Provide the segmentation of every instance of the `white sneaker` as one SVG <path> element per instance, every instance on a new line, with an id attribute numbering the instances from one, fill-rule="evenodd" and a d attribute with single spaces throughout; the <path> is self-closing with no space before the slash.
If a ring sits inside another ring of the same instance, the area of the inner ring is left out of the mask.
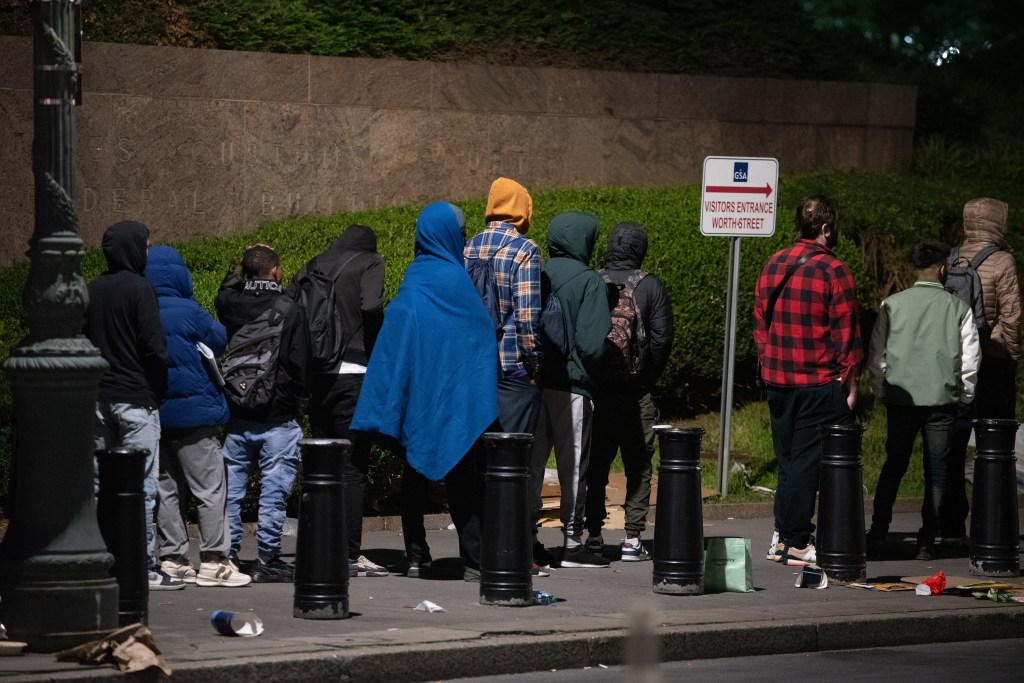
<path id="1" fill-rule="evenodd" d="M 196 579 L 196 585 L 203 587 L 243 587 L 249 585 L 252 580 L 250 576 L 243 574 L 227 559 L 219 563 L 201 563 Z"/>
<path id="2" fill-rule="evenodd" d="M 178 579 L 186 583 L 196 583 L 196 578 L 197 574 L 195 568 L 189 563 L 178 563 L 172 560 L 163 560 L 160 566 L 160 570 L 172 578 Z"/>
<path id="3" fill-rule="evenodd" d="M 385 567 L 375 563 L 361 554 L 356 560 L 349 560 L 349 573 L 350 577 L 381 577 L 389 575 L 389 570 Z"/>
<path id="4" fill-rule="evenodd" d="M 795 548 L 785 544 L 780 541 L 774 548 L 775 553 L 773 558 L 768 558 L 789 566 L 807 566 L 816 564 L 816 550 L 814 545 L 810 542 L 803 548 Z"/>
<path id="5" fill-rule="evenodd" d="M 779 533 L 776 529 L 773 534 L 770 546 L 766 555 L 766 559 L 772 561 L 777 561 L 776 547 L 779 542 Z"/>

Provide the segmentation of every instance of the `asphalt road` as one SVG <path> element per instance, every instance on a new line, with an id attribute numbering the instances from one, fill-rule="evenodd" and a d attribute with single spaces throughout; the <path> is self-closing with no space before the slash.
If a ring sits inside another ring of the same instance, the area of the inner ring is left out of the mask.
<path id="1" fill-rule="evenodd" d="M 885 681 L 944 683 L 959 683 L 972 680 L 991 682 L 1022 681 L 1022 660 L 1024 656 L 1024 638 L 991 641 L 979 641 L 765 656 L 698 660 L 666 663 L 648 670 L 617 666 L 605 668 L 600 667 L 492 677 L 449 679 L 461 683 L 481 683 L 485 681 L 507 683 L 609 683 L 619 681 L 644 682 L 685 680 L 708 682 L 760 682 L 773 679 L 779 680 L 864 682 Z"/>

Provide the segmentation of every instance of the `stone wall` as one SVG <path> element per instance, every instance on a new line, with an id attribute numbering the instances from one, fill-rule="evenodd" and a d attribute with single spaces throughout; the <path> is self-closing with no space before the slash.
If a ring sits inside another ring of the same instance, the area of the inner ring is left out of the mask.
<path id="1" fill-rule="evenodd" d="M 705 155 L 777 157 L 782 173 L 834 168 L 905 170 L 911 161 L 916 92 L 913 87 L 875 84 L 728 78 L 320 57 L 88 43 L 83 47 L 84 95 L 78 118 L 78 202 L 81 233 L 87 244 L 96 245 L 106 225 L 128 217 L 145 221 L 159 242 L 249 230 L 269 219 L 409 203 L 484 196 L 493 177 L 507 174 L 532 189 L 614 185 L 666 185 L 699 182 Z M 23 259 L 33 224 L 31 40 L 0 36 L 0 212 L 5 237 L 0 246 L 0 266 Z"/>

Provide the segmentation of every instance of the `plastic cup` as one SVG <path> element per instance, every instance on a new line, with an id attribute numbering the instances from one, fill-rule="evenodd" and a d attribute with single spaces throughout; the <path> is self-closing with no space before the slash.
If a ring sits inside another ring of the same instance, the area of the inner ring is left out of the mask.
<path id="1" fill-rule="evenodd" d="M 238 613 L 222 610 L 215 610 L 211 615 L 211 623 L 219 633 L 226 636 L 251 637 L 260 635 L 263 631 L 263 623 L 259 617 L 251 613 Z"/>

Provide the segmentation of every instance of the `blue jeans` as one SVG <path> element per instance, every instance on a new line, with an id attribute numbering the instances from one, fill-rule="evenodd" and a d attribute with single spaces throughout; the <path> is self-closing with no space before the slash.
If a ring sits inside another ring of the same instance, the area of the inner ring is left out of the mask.
<path id="1" fill-rule="evenodd" d="M 249 476 L 257 466 L 261 474 L 261 489 L 259 499 L 257 542 L 259 557 L 268 560 L 279 554 L 281 537 L 286 513 L 286 501 L 293 488 L 300 459 L 297 444 L 302 435 L 302 430 L 295 420 L 272 424 L 232 418 L 228 425 L 223 450 L 227 476 L 227 515 L 230 532 L 230 549 L 235 554 L 239 553 L 242 538 L 241 504 L 245 496 Z"/>
<path id="2" fill-rule="evenodd" d="M 892 510 L 902 478 L 906 472 L 914 443 L 919 432 L 923 439 L 924 470 L 926 483 L 924 501 L 922 508 L 922 526 L 918 533 L 918 542 L 932 543 L 939 530 L 940 515 L 944 508 L 944 496 L 947 478 L 947 464 L 958 407 L 954 404 L 945 406 L 927 406 L 923 407 L 887 405 L 888 433 L 886 443 L 887 458 L 881 470 L 875 494 L 870 535 L 883 540 L 892 520 Z"/>
<path id="3" fill-rule="evenodd" d="M 149 453 L 145 462 L 143 487 L 145 502 L 147 549 L 150 567 L 158 566 L 153 523 L 157 497 L 159 470 L 159 446 L 161 434 L 160 418 L 157 410 L 124 403 L 98 402 L 96 406 L 95 444 L 96 450 L 118 448 L 146 449 Z"/>

